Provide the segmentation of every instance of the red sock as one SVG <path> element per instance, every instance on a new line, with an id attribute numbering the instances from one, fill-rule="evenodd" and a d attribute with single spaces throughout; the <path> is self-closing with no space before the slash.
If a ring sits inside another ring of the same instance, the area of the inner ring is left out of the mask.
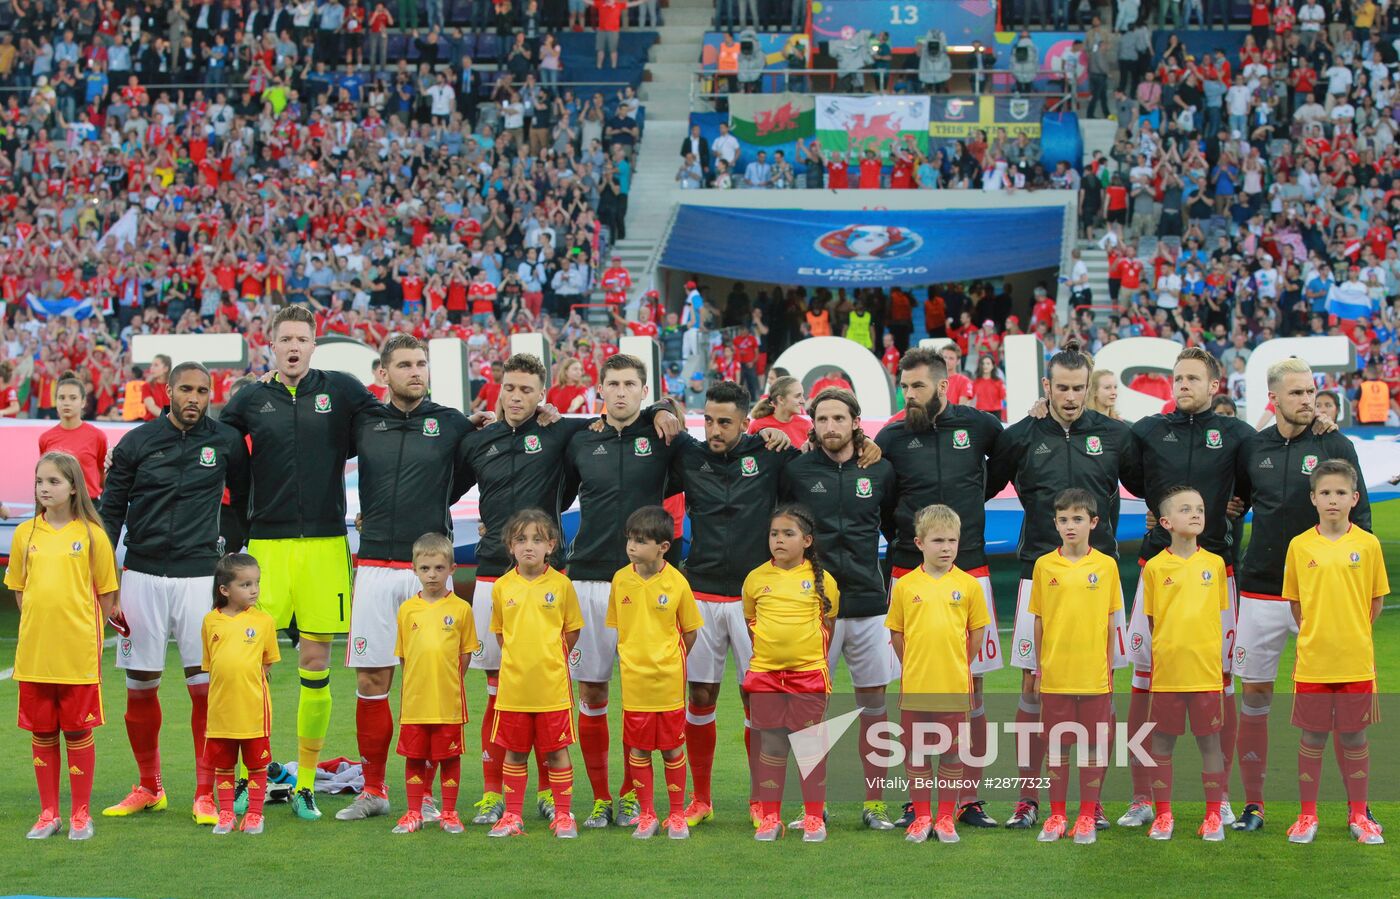
<path id="1" fill-rule="evenodd" d="M 367 697 L 357 694 L 356 715 L 356 725 L 358 745 L 363 760 L 364 792 L 374 795 L 387 797 L 386 773 L 387 759 L 393 733 L 393 718 L 387 695 Z"/>
<path id="2" fill-rule="evenodd" d="M 571 814 L 571 808 L 573 788 L 573 769 L 571 763 L 567 763 L 563 768 L 549 768 L 550 787 L 554 798 L 556 813 L 556 820 L 561 816 Z"/>
<path id="3" fill-rule="evenodd" d="M 859 717 L 859 731 L 857 745 L 866 785 L 865 794 L 865 801 L 883 801 L 883 789 L 884 769 L 870 758 L 874 756 L 878 759 L 869 738 L 870 729 L 886 719 L 886 707 L 882 704 L 877 708 L 863 708 Z"/>
<path id="4" fill-rule="evenodd" d="M 961 792 L 958 798 L 958 803 L 964 805 L 978 800 L 978 790 L 976 785 L 980 783 L 984 766 L 979 762 L 987 756 L 987 725 L 984 705 L 978 705 L 969 715 L 969 734 L 970 740 L 969 751 L 964 754 L 963 768 L 964 772 L 963 779 L 968 785 Z"/>
<path id="5" fill-rule="evenodd" d="M 1365 816 L 1368 797 L 1369 775 L 1369 743 L 1364 743 L 1358 747 L 1341 746 L 1340 740 L 1336 740 L 1339 746 L 1341 758 L 1339 762 L 1342 777 L 1346 787 L 1347 798 L 1351 817 Z"/>
<path id="6" fill-rule="evenodd" d="M 780 814 L 786 776 L 787 761 L 786 754 L 782 756 L 771 756 L 761 751 L 756 754 L 757 760 L 753 778 L 764 816 Z"/>
<path id="7" fill-rule="evenodd" d="M 482 717 L 481 734 L 483 785 L 483 792 L 502 793 L 504 753 L 503 749 L 491 741 L 490 735 L 493 726 L 498 677 L 487 675 L 487 697 L 485 710 Z"/>
<path id="8" fill-rule="evenodd" d="M 651 759 L 649 755 L 643 760 L 629 752 L 625 755 L 628 761 L 631 788 L 635 793 L 643 815 L 654 815 L 654 773 Z"/>
<path id="9" fill-rule="evenodd" d="M 62 768 L 62 762 L 59 744 L 59 734 L 56 732 L 47 734 L 33 734 L 31 739 L 33 763 L 42 810 L 57 815 L 59 810 L 60 775 Z"/>
<path id="10" fill-rule="evenodd" d="M 1222 782 L 1224 790 L 1228 793 L 1228 787 L 1235 760 L 1239 725 L 1239 715 L 1231 675 L 1226 675 L 1224 679 L 1224 694 L 1222 698 L 1224 712 L 1221 736 L 1221 742 L 1224 764 Z"/>
<path id="11" fill-rule="evenodd" d="M 249 773 L 248 779 L 249 801 L 245 819 L 247 815 L 262 815 L 266 796 L 267 773 L 266 756 L 258 756 L 265 760 L 261 763 L 249 764 L 249 759 L 245 756 L 244 763 Z M 263 738 L 263 748 L 267 747 L 266 738 Z"/>
<path id="12" fill-rule="evenodd" d="M 826 760 L 824 757 L 807 775 L 801 779 L 800 787 L 804 806 L 804 814 L 811 816 L 821 816 L 824 810 L 826 795 L 826 781 L 827 767 Z"/>
<path id="13" fill-rule="evenodd" d="M 162 781 L 159 748 L 159 737 L 162 721 L 162 714 L 159 699 L 159 680 L 144 682 L 128 679 L 127 702 L 125 721 L 128 737 L 138 768 L 140 785 L 153 793 L 158 793 L 162 788 Z M 200 757 L 196 761 L 197 767 L 204 765 L 200 746 Z"/>
<path id="14" fill-rule="evenodd" d="M 950 786 L 965 778 L 963 765 L 957 760 L 956 747 L 944 756 L 937 773 L 939 780 L 937 817 L 953 815 L 956 811 L 959 794 L 958 788 Z"/>
<path id="15" fill-rule="evenodd" d="M 1136 754 L 1129 753 L 1129 763 L 1133 794 L 1133 802 L 1155 801 L 1154 772 L 1138 760 Z M 1149 719 L 1151 695 L 1150 690 L 1134 685 L 1131 689 L 1127 720 L 1128 735 L 1135 734 Z M 1139 673 L 1134 671 L 1135 681 Z"/>
<path id="16" fill-rule="evenodd" d="M 1068 765 L 1059 765 L 1049 767 L 1049 793 L 1052 815 L 1066 816 L 1069 773 L 1070 769 Z"/>
<path id="17" fill-rule="evenodd" d="M 217 804 L 221 813 L 225 810 L 232 811 L 234 807 L 236 780 L 236 769 L 230 769 L 214 768 L 216 786 Z"/>
<path id="18" fill-rule="evenodd" d="M 1201 776 L 1206 800 L 1206 815 L 1214 814 L 1219 816 L 1224 793 L 1225 780 L 1223 772 L 1209 772 L 1203 771 Z"/>
<path id="19" fill-rule="evenodd" d="M 405 759 L 406 808 L 410 812 L 420 812 L 428 780 L 427 761 L 419 759 Z"/>
<path id="20" fill-rule="evenodd" d="M 71 813 L 85 812 L 89 810 L 94 777 L 95 749 L 92 729 L 74 732 L 65 732 L 64 737 L 67 749 L 67 757 L 71 798 Z"/>
<path id="21" fill-rule="evenodd" d="M 439 762 L 441 791 L 441 812 L 446 813 L 451 812 L 455 813 L 456 809 L 460 786 L 461 766 L 461 756 L 453 756 Z"/>
<path id="22" fill-rule="evenodd" d="M 668 795 L 669 815 L 679 815 L 683 812 L 685 805 L 685 793 L 687 774 L 687 758 L 683 748 L 682 753 L 677 759 L 668 761 L 663 758 L 665 781 Z"/>
<path id="23" fill-rule="evenodd" d="M 1044 731 L 1029 736 L 1018 738 L 1018 743 L 1024 738 L 1028 746 L 1028 765 L 1018 769 L 1023 785 L 1033 785 L 1039 782 L 1044 767 L 1047 749 L 1047 743 Z M 1041 708 L 1039 704 L 1030 705 L 1023 699 L 1019 702 L 1015 723 L 1023 725 L 1040 722 Z M 1035 786 L 1023 786 L 1021 798 L 1036 801 L 1039 797 L 1039 789 Z M 1019 744 L 1016 751 L 1018 763 L 1021 750 Z"/>
<path id="24" fill-rule="evenodd" d="M 751 758 L 753 750 L 753 731 L 747 709 L 745 709 L 744 730 L 744 739 L 746 756 Z M 751 765 L 750 774 L 751 772 L 750 783 L 749 800 L 751 804 L 758 801 L 758 788 L 753 773 L 754 770 Z"/>
<path id="25" fill-rule="evenodd" d="M 524 799 L 528 780 L 528 770 L 525 763 L 515 764 L 505 760 L 503 764 L 503 791 L 507 814 L 522 816 Z"/>
<path id="26" fill-rule="evenodd" d="M 1323 746 L 1316 747 L 1300 742 L 1297 758 L 1300 802 L 1301 806 L 1300 814 L 1316 816 L 1322 766 Z"/>
<path id="27" fill-rule="evenodd" d="M 711 779 L 716 743 L 716 706 L 700 706 L 690 703 L 687 708 L 685 732 L 686 743 L 689 748 L 694 794 L 696 800 L 711 803 Z"/>
<path id="28" fill-rule="evenodd" d="M 906 763 L 906 772 L 910 785 L 910 797 L 915 817 L 932 817 L 932 778 L 933 770 L 931 766 L 915 767 Z"/>
<path id="29" fill-rule="evenodd" d="M 1246 802 L 1263 806 L 1263 789 L 1268 751 L 1268 708 L 1263 709 L 1259 714 L 1250 714 L 1247 707 L 1239 717 L 1238 740 L 1239 768 L 1244 787 Z"/>
<path id="30" fill-rule="evenodd" d="M 1087 766 L 1079 769 L 1080 802 L 1079 813 L 1081 817 L 1095 817 L 1107 769 L 1103 766 Z"/>
<path id="31" fill-rule="evenodd" d="M 1155 769 L 1143 768 L 1151 773 L 1150 788 L 1155 813 L 1159 815 L 1171 813 L 1171 802 L 1173 779 L 1173 761 L 1170 755 L 1163 756 L 1153 753 L 1152 758 L 1156 765 Z"/>
<path id="32" fill-rule="evenodd" d="M 213 770 L 204 760 L 204 748 L 207 721 L 209 686 L 209 675 L 205 672 L 186 679 L 187 687 L 192 702 L 190 722 L 196 761 L 196 796 L 212 795 L 214 777 Z"/>
<path id="33" fill-rule="evenodd" d="M 595 800 L 611 800 L 608 771 L 609 734 L 606 704 L 596 708 L 580 702 L 578 718 L 579 745 L 584 761 L 586 772 Z M 551 769 L 551 783 L 553 780 L 553 769 Z"/>

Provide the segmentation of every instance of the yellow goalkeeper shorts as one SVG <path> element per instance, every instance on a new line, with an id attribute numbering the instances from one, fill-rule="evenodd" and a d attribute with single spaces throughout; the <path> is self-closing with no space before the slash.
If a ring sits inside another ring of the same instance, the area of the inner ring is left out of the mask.
<path id="1" fill-rule="evenodd" d="M 304 633 L 334 635 L 347 634 L 351 608 L 351 558 L 346 537 L 340 536 L 249 540 L 247 552 L 258 560 L 261 572 L 258 608 L 273 617 L 279 630 L 287 628 L 295 615 L 297 628 Z"/>

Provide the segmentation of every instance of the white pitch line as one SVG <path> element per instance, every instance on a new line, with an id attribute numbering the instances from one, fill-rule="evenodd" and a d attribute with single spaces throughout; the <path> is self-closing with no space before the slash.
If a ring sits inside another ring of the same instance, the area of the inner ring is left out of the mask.
<path id="1" fill-rule="evenodd" d="M 9 679 L 12 677 L 14 669 L 12 667 L 0 671 L 0 681 Z"/>

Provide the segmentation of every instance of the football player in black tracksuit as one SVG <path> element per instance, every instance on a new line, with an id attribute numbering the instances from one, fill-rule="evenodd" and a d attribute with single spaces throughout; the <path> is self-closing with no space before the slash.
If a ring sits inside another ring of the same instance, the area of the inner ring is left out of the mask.
<path id="1" fill-rule="evenodd" d="M 879 558 L 880 534 L 893 535 L 897 476 L 888 458 L 861 469 L 856 462 L 856 435 L 860 425 L 860 408 L 856 397 L 846 390 L 826 389 L 809 403 L 817 447 L 788 463 L 782 474 L 783 499 L 805 505 L 813 514 L 823 567 L 838 581 L 842 600 L 828 650 L 828 668 L 834 673 L 838 659 L 845 658 L 862 713 L 857 748 L 867 782 L 861 823 L 874 830 L 893 830 L 879 783 L 883 771 L 871 761 L 870 729 L 886 719 L 885 694 L 893 675 L 893 653 L 884 619 L 889 605 Z"/>
<path id="2" fill-rule="evenodd" d="M 893 581 L 922 564 L 922 554 L 915 543 L 914 522 L 920 509 L 933 504 L 949 505 L 960 516 L 961 528 L 957 566 L 979 580 L 993 625 L 985 629 L 983 644 L 977 647 L 971 663 L 974 696 L 970 715 L 972 755 L 983 756 L 987 739 L 982 698 L 983 675 L 1003 666 L 992 585 L 985 550 L 986 460 L 994 451 L 1004 429 L 998 419 L 969 405 L 950 404 L 947 399 L 948 369 L 943 354 L 918 347 L 907 352 L 900 360 L 900 382 L 907 406 L 878 433 L 876 442 L 895 469 L 897 501 L 895 513 L 896 536 L 889 549 Z M 960 797 L 959 821 L 974 827 L 995 827 L 997 822 L 987 815 L 975 789 Z M 908 802 L 898 826 L 907 827 L 913 820 L 913 804 Z M 967 771 L 966 781 L 978 783 L 981 769 Z"/>
<path id="3" fill-rule="evenodd" d="M 158 690 L 170 636 L 175 638 L 191 699 L 197 778 L 193 812 L 198 824 L 216 824 L 218 815 L 213 798 L 213 772 L 202 760 L 209 677 L 202 669 L 202 622 L 211 605 L 214 567 L 224 549 L 220 535 L 220 515 L 245 516 L 249 489 L 249 462 L 243 438 L 234 429 L 206 417 L 212 383 L 209 372 L 199 363 L 181 363 L 170 374 L 170 406 L 160 416 L 126 433 L 115 447 L 100 506 L 105 531 L 114 548 L 125 526 L 126 552 L 121 580 L 122 608 L 132 632 L 120 640 L 116 663 L 126 674 L 128 693 L 127 730 L 135 753 L 138 743 L 158 748 L 160 712 Z M 138 755 L 141 780 L 128 797 L 105 811 L 110 816 L 129 815 L 167 801 L 160 784 L 159 752 Z M 225 511 L 221 505 L 226 486 L 232 503 Z"/>
<path id="4" fill-rule="evenodd" d="M 351 432 L 356 414 L 379 404 L 359 380 L 347 374 L 310 368 L 315 346 L 315 318 L 304 306 L 290 305 L 278 310 L 271 327 L 276 371 L 271 381 L 249 384 L 231 398 L 220 419 L 252 439 L 251 467 L 253 484 L 248 549 L 261 563 L 259 607 L 272 616 L 280 629 L 290 627 L 294 618 L 301 637 L 298 646 L 298 669 L 301 680 L 297 715 L 298 773 L 291 804 L 294 815 L 307 821 L 321 818 L 314 794 L 315 769 L 330 721 L 333 697 L 329 688 L 330 640 L 347 632 L 349 623 L 351 575 L 346 529 L 345 462 L 353 453 Z"/>
<path id="5" fill-rule="evenodd" d="M 1043 418 L 1028 417 L 1005 429 L 988 464 L 987 498 L 993 497 L 1009 482 L 1014 484 L 1024 511 L 1018 550 L 1021 572 L 1011 665 L 1023 669 L 1022 695 L 1017 720 L 1023 724 L 1039 720 L 1040 706 L 1034 673 L 1038 660 L 1034 639 L 1033 617 L 1027 612 L 1035 560 L 1061 546 L 1053 512 L 1055 496 L 1071 487 L 1083 488 L 1102 502 L 1090 543 L 1096 549 L 1117 559 L 1116 528 L 1120 510 L 1119 481 L 1133 494 L 1142 495 L 1140 465 L 1128 425 L 1086 408 L 1090 370 L 1088 359 L 1072 340 L 1050 359 L 1043 383 L 1050 414 Z M 1034 825 L 1038 816 L 1038 789 L 1027 788 L 1006 826 L 1023 830 Z M 1044 738 L 1031 738 L 1030 765 L 1020 771 L 1025 783 L 1034 784 L 1040 775 L 1046 747 Z M 1115 617 L 1114 667 L 1126 666 L 1125 622 L 1120 611 Z M 1108 825 L 1099 812 L 1100 827 Z"/>
<path id="6" fill-rule="evenodd" d="M 536 355 L 516 354 L 505 362 L 500 394 L 501 418 L 468 436 L 460 445 L 456 489 L 464 494 L 474 484 L 479 490 L 478 511 L 482 529 L 477 547 L 477 567 L 472 605 L 478 633 L 490 633 L 493 583 L 514 565 L 502 537 L 509 518 L 521 509 L 540 508 L 558 520 L 561 512 L 561 485 L 564 475 L 564 456 L 573 437 L 599 420 L 595 417 L 568 418 L 541 425 L 539 413 L 548 381 L 548 372 Z M 482 724 L 484 795 L 473 823 L 493 825 L 504 811 L 501 767 L 505 755 L 490 744 L 489 733 L 494 710 L 496 681 L 500 663 L 500 647 L 495 640 L 487 640 L 472 658 L 471 666 L 486 671 L 488 690 Z M 643 411 L 637 420 L 650 426 L 652 440 L 676 433 L 679 423 L 664 404 Z M 542 768 L 538 804 L 541 815 L 552 820 L 554 803 Z"/>
<path id="7" fill-rule="evenodd" d="M 646 374 L 641 360 L 623 353 L 608 358 L 601 369 L 601 392 L 607 407 L 602 431 L 584 430 L 573 434 L 563 456 L 564 481 L 560 506 L 567 507 L 576 493 L 581 505 L 580 524 L 569 550 L 569 573 L 577 593 L 585 625 L 569 658 L 570 675 L 579 687 L 579 742 L 595 800 L 584 827 L 635 826 L 640 810 L 633 790 L 625 791 L 615 811 L 608 781 L 608 688 L 616 653 L 617 631 L 604 626 L 613 575 L 628 562 L 624 524 L 635 509 L 663 503 L 673 456 L 688 436 L 683 434 L 669 442 L 658 439 L 654 426 L 642 418 Z"/>
<path id="8" fill-rule="evenodd" d="M 452 534 L 449 507 L 463 492 L 453 485 L 459 443 L 475 428 L 464 414 L 428 399 L 429 368 L 426 347 L 410 334 L 395 334 L 386 341 L 379 359 L 389 390 L 389 402 L 364 410 L 355 417 L 353 436 L 358 459 L 360 514 L 356 521 L 360 532 L 346 664 L 357 671 L 356 729 L 366 777 L 363 791 L 335 818 L 352 821 L 389 813 L 384 770 L 394 727 L 388 699 L 396 659 L 397 613 L 401 604 L 419 592 L 420 584 L 411 564 L 414 541 L 428 533 Z"/>
<path id="9" fill-rule="evenodd" d="M 1334 458 L 1345 460 L 1360 471 L 1355 448 L 1341 432 L 1314 433 L 1316 387 L 1310 368 L 1301 359 L 1291 358 L 1275 363 L 1268 372 L 1269 398 L 1275 407 L 1277 422 L 1252 436 L 1240 452 L 1236 472 L 1236 493 L 1254 512 L 1251 536 L 1238 568 L 1239 612 L 1232 667 L 1244 685 L 1238 741 L 1239 765 L 1247 805 L 1234 826 L 1236 830 L 1257 830 L 1263 827 L 1263 783 L 1267 757 L 1268 717 L 1279 660 L 1290 633 L 1298 633 L 1288 602 L 1282 599 L 1284 559 L 1291 540 L 1318 520 L 1310 498 L 1310 474 L 1319 462 Z M 1369 531 L 1372 526 L 1369 500 L 1364 482 L 1357 484 L 1361 499 L 1351 515 L 1353 523 Z"/>
<path id="10" fill-rule="evenodd" d="M 1220 363 L 1206 351 L 1193 347 L 1182 352 L 1175 364 L 1173 374 L 1175 411 L 1141 418 L 1132 427 L 1136 451 L 1140 458 L 1149 526 L 1141 545 L 1139 566 L 1170 546 L 1170 533 L 1155 524 L 1163 497 L 1173 486 L 1190 485 L 1202 495 L 1206 518 L 1199 546 L 1224 558 L 1229 573 L 1231 609 L 1221 614 L 1225 654 L 1222 658 L 1225 718 L 1221 736 L 1226 758 L 1227 783 L 1236 727 L 1236 713 L 1228 658 L 1235 629 L 1234 546 L 1232 521 L 1227 515 L 1227 506 L 1234 495 L 1236 458 L 1254 430 L 1239 418 L 1217 415 L 1210 408 L 1220 382 Z M 1140 576 L 1129 620 L 1128 649 L 1134 668 L 1127 731 L 1134 734 L 1147 719 L 1149 710 L 1151 634 L 1143 607 L 1143 584 Z M 1117 820 L 1120 826 L 1149 826 L 1155 817 L 1151 791 L 1151 770 L 1129 757 L 1134 797 L 1128 810 Z M 1234 819 L 1227 801 L 1222 804 L 1222 820 L 1229 825 Z"/>

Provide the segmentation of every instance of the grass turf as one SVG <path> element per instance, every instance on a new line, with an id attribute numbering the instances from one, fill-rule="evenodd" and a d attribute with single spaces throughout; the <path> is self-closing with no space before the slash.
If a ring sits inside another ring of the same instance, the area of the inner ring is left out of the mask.
<path id="1" fill-rule="evenodd" d="M 1358 847 L 1345 833 L 1341 803 L 1323 803 L 1319 841 L 1311 847 L 1290 846 L 1282 835 L 1297 806 L 1271 802 L 1268 828 L 1260 834 L 1230 835 L 1222 845 L 1203 844 L 1193 836 L 1200 803 L 1177 803 L 1178 835 L 1171 843 L 1150 843 L 1142 829 L 1112 828 L 1092 847 L 1039 845 L 1031 834 L 961 828 L 962 844 L 911 846 L 898 834 L 860 830 L 856 803 L 833 803 L 829 842 L 811 847 L 791 837 L 775 845 L 756 844 L 748 821 L 740 704 L 731 677 L 721 700 L 715 778 L 716 819 L 693 829 L 690 842 L 634 841 L 621 828 L 583 833 L 577 842 L 557 842 L 527 803 L 527 839 L 489 841 L 480 827 L 454 838 L 433 830 L 402 838 L 390 835 L 391 818 L 348 823 L 331 820 L 349 798 L 321 797 L 322 822 L 296 821 L 287 806 L 269 806 L 267 832 L 255 841 L 238 833 L 218 840 L 188 818 L 193 772 L 187 725 L 189 703 L 172 654 L 162 690 L 164 713 L 163 761 L 171 808 L 130 819 L 96 819 L 96 837 L 81 846 L 61 838 L 31 844 L 22 837 L 38 811 L 26 735 L 11 726 L 0 731 L 0 892 L 69 896 L 335 895 L 345 897 L 461 893 L 472 884 L 524 894 L 573 892 L 595 885 L 613 895 L 708 895 L 760 890 L 828 894 L 873 890 L 894 895 L 928 891 L 931 877 L 994 894 L 1027 888 L 1053 894 L 1099 895 L 1146 887 L 1160 894 L 1198 893 L 1208 885 L 1272 884 L 1270 892 L 1302 893 L 1315 883 L 1334 895 L 1387 894 L 1394 888 L 1395 849 Z M 97 730 L 96 808 L 122 797 L 136 774 L 121 721 L 125 703 L 123 682 L 108 660 L 104 688 L 108 725 Z M 295 758 L 296 677 L 285 661 L 274 673 L 274 757 Z M 337 666 L 331 682 L 336 704 L 327 744 L 329 754 L 355 755 L 353 677 Z M 1384 686 L 1400 675 L 1400 617 L 1384 614 L 1376 629 L 1377 665 Z M 475 751 L 478 727 L 471 724 L 464 764 L 463 807 L 480 795 L 480 768 Z M 7 599 L 0 620 L 0 671 L 12 665 L 17 617 Z M 1382 535 L 1400 533 L 1400 502 L 1379 506 L 1375 530 Z M 1016 693 L 1017 673 L 1005 669 L 987 677 L 988 692 Z M 0 681 L 0 721 L 15 721 L 16 689 Z M 611 703 L 614 779 L 620 766 L 620 702 Z M 576 809 L 591 797 L 580 758 L 575 750 Z M 485 679 L 472 671 L 467 688 L 474 715 L 482 706 Z M 389 771 L 391 794 L 402 807 L 402 761 L 394 756 Z M 1382 822 L 1400 823 L 1400 802 L 1373 805 Z M 1400 589 L 1400 544 L 1387 543 L 1388 567 Z M 1178 794 L 1194 798 L 1197 788 L 1179 777 Z M 1394 785 L 1373 783 L 1373 793 L 1391 796 Z M 838 691 L 850 685 L 843 668 L 835 680 Z M 999 802 L 988 810 L 1003 819 L 1009 810 Z M 1291 671 L 1291 645 L 1280 671 Z M 1187 737 L 1180 752 L 1195 756 Z M 1275 712 L 1276 725 L 1287 727 L 1286 717 Z M 1382 754 L 1395 748 L 1373 744 Z"/>

